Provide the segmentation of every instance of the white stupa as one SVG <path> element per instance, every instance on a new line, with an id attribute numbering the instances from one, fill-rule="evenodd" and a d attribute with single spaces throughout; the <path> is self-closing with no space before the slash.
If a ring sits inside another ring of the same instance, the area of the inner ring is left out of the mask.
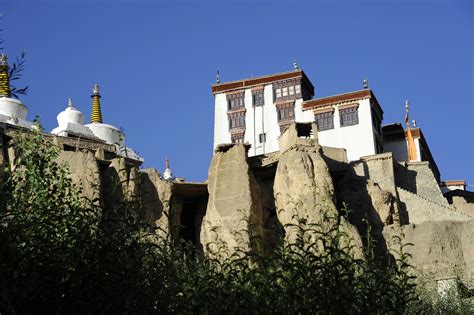
<path id="1" fill-rule="evenodd" d="M 163 173 L 163 179 L 166 180 L 174 180 L 175 178 L 170 168 L 169 167 L 169 163 L 168 159 L 166 159 L 165 164 L 165 169 Z"/>
<path id="2" fill-rule="evenodd" d="M 123 132 L 118 128 L 112 125 L 103 123 L 101 110 L 100 103 L 99 85 L 95 83 L 93 90 L 93 95 L 91 95 L 93 100 L 92 107 L 91 119 L 91 123 L 84 126 L 90 129 L 95 136 L 109 144 L 112 144 L 116 146 L 117 154 L 125 157 L 143 162 L 143 159 L 134 151 L 130 148 L 125 146 L 125 136 Z"/>
<path id="3" fill-rule="evenodd" d="M 26 120 L 28 112 L 28 108 L 19 100 L 11 97 L 11 91 L 8 68 L 8 64 L 6 55 L 2 53 L 0 60 L 0 122 L 22 127 L 29 128 L 33 127 L 33 123 Z"/>
<path id="4" fill-rule="evenodd" d="M 65 110 L 59 113 L 57 117 L 58 126 L 50 132 L 56 135 L 67 137 L 71 136 L 90 139 L 94 140 L 98 140 L 98 139 L 91 130 L 84 125 L 84 115 L 77 109 L 72 105 L 72 99 L 68 99 L 68 105 Z"/>

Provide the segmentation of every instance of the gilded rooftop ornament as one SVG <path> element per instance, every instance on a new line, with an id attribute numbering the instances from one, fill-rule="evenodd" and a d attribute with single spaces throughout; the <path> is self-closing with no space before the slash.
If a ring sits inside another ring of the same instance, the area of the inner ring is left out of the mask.
<path id="1" fill-rule="evenodd" d="M 366 77 L 363 81 L 363 88 L 366 89 L 368 88 L 368 80 Z"/>
<path id="2" fill-rule="evenodd" d="M 11 97 L 11 95 L 10 82 L 8 68 L 9 70 L 8 63 L 8 62 L 6 54 L 2 53 L 0 60 L 0 97 Z"/>
<path id="3" fill-rule="evenodd" d="M 102 123 L 102 117 L 100 103 L 99 85 L 96 83 L 93 88 L 93 95 L 91 95 L 92 99 L 93 99 L 92 104 L 91 123 Z"/>

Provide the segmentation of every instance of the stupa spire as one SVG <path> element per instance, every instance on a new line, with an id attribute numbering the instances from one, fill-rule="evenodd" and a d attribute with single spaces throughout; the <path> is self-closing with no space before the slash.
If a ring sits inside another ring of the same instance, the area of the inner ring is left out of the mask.
<path id="1" fill-rule="evenodd" d="M 102 123 L 102 117 L 100 103 L 100 99 L 101 97 L 99 93 L 99 85 L 96 83 L 94 86 L 93 91 L 93 95 L 91 95 L 92 99 L 93 99 L 92 103 L 91 122 L 92 123 Z"/>
<path id="2" fill-rule="evenodd" d="M 0 58 L 0 97 L 6 97 L 10 98 L 11 96 L 10 82 L 8 69 L 9 71 L 7 56 L 3 52 Z"/>

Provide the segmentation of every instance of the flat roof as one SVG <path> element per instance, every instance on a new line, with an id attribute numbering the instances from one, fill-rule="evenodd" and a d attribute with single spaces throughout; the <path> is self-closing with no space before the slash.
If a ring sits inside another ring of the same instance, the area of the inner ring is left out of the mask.
<path id="1" fill-rule="evenodd" d="M 371 89 L 364 89 L 362 90 L 339 94 L 325 97 L 306 101 L 303 102 L 302 105 L 303 110 L 317 109 L 318 108 L 332 105 L 344 102 L 354 101 L 365 98 L 369 98 L 373 99 L 376 107 L 380 112 L 383 116 L 383 111 L 377 99 Z"/>
<path id="2" fill-rule="evenodd" d="M 212 93 L 215 94 L 227 92 L 242 89 L 249 88 L 255 86 L 267 84 L 287 79 L 298 78 L 303 78 L 303 82 L 307 84 L 311 91 L 310 91 L 313 96 L 314 92 L 314 86 L 306 75 L 302 69 L 268 75 L 234 81 L 230 81 L 226 82 L 213 84 L 211 87 Z"/>

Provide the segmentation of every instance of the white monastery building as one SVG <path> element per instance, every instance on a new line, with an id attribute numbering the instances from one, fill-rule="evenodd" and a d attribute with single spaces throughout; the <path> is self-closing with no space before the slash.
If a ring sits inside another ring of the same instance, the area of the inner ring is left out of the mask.
<path id="1" fill-rule="evenodd" d="M 383 112 L 377 100 L 372 91 L 366 88 L 360 91 L 317 99 L 311 99 L 314 95 L 314 86 L 304 72 L 295 65 L 295 69 L 292 71 L 243 80 L 213 84 L 212 89 L 215 99 L 214 148 L 223 143 L 245 142 L 250 144 L 249 156 L 261 155 L 278 151 L 278 138 L 285 127 L 294 122 L 316 122 L 318 126 L 318 137 L 320 145 L 346 149 L 348 161 L 357 160 L 363 156 L 372 155 L 383 152 L 383 142 L 381 124 L 383 117 Z"/>

